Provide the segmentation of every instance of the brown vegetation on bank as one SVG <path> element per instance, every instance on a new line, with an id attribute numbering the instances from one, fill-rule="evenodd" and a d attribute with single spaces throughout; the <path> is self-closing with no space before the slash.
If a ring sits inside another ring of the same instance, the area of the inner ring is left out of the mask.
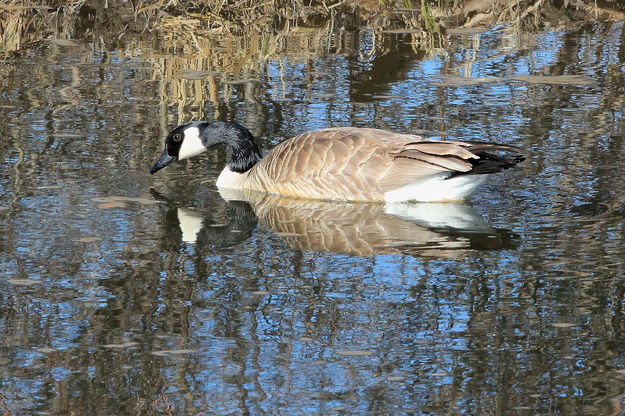
<path id="1" fill-rule="evenodd" d="M 439 0 L 427 2 L 416 0 L 138 0 L 6 0 L 0 6 L 0 54 L 37 50 L 42 45 L 52 43 L 63 47 L 93 42 L 93 50 L 121 50 L 126 55 L 139 55 L 152 62 L 153 78 L 160 80 L 160 94 L 163 102 L 177 103 L 179 111 L 191 111 L 195 117 L 203 117 L 204 103 L 208 101 L 215 103 L 242 87 L 246 96 L 253 97 L 254 83 L 267 60 L 288 58 L 308 62 L 313 57 L 344 54 L 385 55 L 393 43 L 391 38 L 400 34 L 418 54 L 445 54 L 451 35 L 484 31 L 495 25 L 502 25 L 507 31 L 526 32 L 572 28 L 598 20 L 617 20 L 625 18 L 625 7 L 613 2 L 569 0 Z M 477 49 L 480 41 L 476 39 L 467 47 Z M 370 37 L 365 43 L 360 36 Z"/>
<path id="2" fill-rule="evenodd" d="M 201 0 L 190 1 L 168 0 L 7 0 L 0 5 L 0 52 L 15 51 L 45 38 L 80 39 L 103 38 L 113 40 L 154 32 L 187 34 L 194 38 L 204 37 L 245 36 L 256 33 L 288 31 L 294 27 L 302 28 L 322 26 L 330 21 L 335 28 L 337 22 L 348 27 L 367 26 L 379 31 L 405 31 L 425 38 L 430 37 L 430 44 L 437 34 L 450 30 L 464 30 L 501 24 L 511 25 L 523 30 L 560 29 L 593 20 L 620 20 L 625 18 L 625 7 L 614 2 L 570 0 L 470 0 L 466 1 L 452 0 L 420 1 L 416 0 Z"/>

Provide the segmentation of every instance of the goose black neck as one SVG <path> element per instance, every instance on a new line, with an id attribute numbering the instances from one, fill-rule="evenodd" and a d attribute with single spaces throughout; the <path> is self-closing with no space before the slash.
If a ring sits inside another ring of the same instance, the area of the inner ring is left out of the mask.
<path id="1" fill-rule="evenodd" d="M 230 170 L 239 173 L 244 173 L 253 167 L 262 157 L 254 137 L 250 131 L 244 127 L 236 123 L 214 121 L 210 123 L 209 136 L 204 139 L 210 144 L 224 143 L 231 151 L 231 157 L 227 165 Z"/>

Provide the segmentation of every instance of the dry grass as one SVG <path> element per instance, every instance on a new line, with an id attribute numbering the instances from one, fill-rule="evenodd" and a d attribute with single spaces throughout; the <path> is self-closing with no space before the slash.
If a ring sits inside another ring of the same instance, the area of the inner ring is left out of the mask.
<path id="1" fill-rule="evenodd" d="M 555 29 L 590 20 L 616 20 L 625 18 L 623 6 L 616 6 L 612 9 L 598 7 L 596 2 L 576 0 L 469 0 L 465 1 L 455 0 L 418 1 L 413 0 L 139 0 L 5 0 L 0 6 L 0 51 L 16 51 L 33 42 L 45 38 L 72 38 L 79 27 L 92 26 L 82 33 L 92 37 L 125 36 L 145 32 L 192 34 L 197 37 L 249 36 L 255 33 L 289 31 L 294 27 L 318 27 L 330 22 L 351 20 L 353 26 L 367 26 L 377 30 L 413 30 L 422 45 L 432 47 L 438 45 L 437 37 L 447 29 L 470 28 L 504 23 L 522 31 L 533 31 L 545 28 Z"/>
<path id="2" fill-rule="evenodd" d="M 15 51 L 32 42 L 48 36 L 63 38 L 70 38 L 74 28 L 76 17 L 85 0 L 55 1 L 13 0 L 5 0 L 0 6 L 0 52 Z"/>

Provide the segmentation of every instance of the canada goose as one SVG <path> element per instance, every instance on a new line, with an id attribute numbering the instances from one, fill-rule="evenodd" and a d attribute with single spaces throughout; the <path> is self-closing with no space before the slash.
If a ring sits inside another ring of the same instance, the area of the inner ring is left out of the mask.
<path id="1" fill-rule="evenodd" d="M 244 190 L 251 190 L 293 197 L 328 200 L 371 201 L 399 202 L 404 201 L 443 201 L 460 200 L 467 196 L 489 175 L 512 167 L 524 159 L 513 146 L 480 142 L 436 141 L 409 134 L 399 134 L 377 129 L 345 127 L 329 128 L 301 134 L 278 145 L 263 158 L 251 132 L 239 124 L 219 121 L 194 121 L 176 127 L 167 135 L 164 151 L 151 170 L 152 174 L 173 162 L 200 154 L 212 146 L 223 143 L 231 150 L 232 156 L 216 181 L 217 187 Z M 512 153 L 503 156 L 494 152 Z"/>

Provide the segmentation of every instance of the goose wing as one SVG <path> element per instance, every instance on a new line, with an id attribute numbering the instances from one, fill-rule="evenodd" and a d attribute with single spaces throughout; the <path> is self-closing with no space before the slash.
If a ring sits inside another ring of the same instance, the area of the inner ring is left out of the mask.
<path id="1" fill-rule="evenodd" d="M 290 196 L 329 200 L 382 201 L 386 192 L 399 188 L 429 176 L 445 173 L 452 175 L 468 174 L 494 151 L 510 151 L 513 147 L 472 142 L 434 141 L 424 139 L 420 136 L 394 133 L 381 130 L 345 127 L 326 129 L 302 134 L 278 145 L 250 171 L 248 187 L 253 189 Z M 500 158 L 482 168 L 484 174 L 488 170 L 495 171 L 499 165 L 512 163 L 509 159 Z"/>

